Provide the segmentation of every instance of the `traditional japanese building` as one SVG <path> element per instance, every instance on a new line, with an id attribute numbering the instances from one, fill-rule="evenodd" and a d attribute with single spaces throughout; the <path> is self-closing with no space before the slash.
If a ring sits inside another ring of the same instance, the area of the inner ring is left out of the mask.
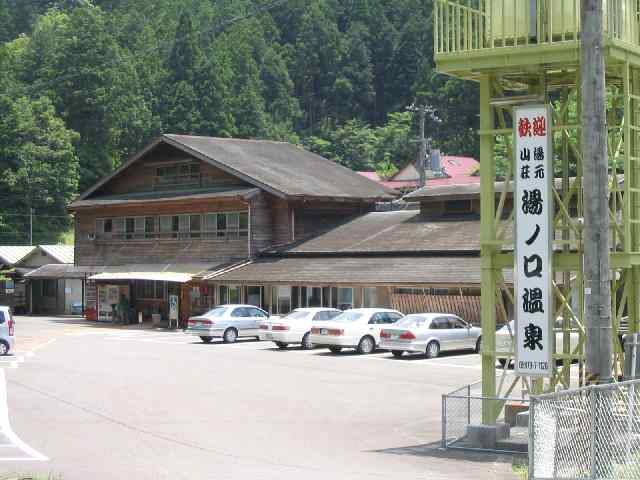
<path id="1" fill-rule="evenodd" d="M 346 168 L 294 145 L 280 142 L 172 135 L 163 135 L 108 176 L 94 185 L 68 207 L 76 216 L 75 267 L 60 274 L 68 276 L 79 275 L 87 277 L 86 294 L 87 317 L 110 321 L 119 307 L 126 306 L 128 320 L 141 313 L 144 319 L 169 320 L 169 298 L 174 295 L 179 301 L 179 317 L 184 321 L 193 310 L 217 301 L 231 302 L 240 300 L 233 290 L 218 296 L 210 287 L 197 281 L 229 265 L 248 260 L 266 249 L 290 243 L 301 237 L 339 223 L 345 218 L 371 211 L 377 202 L 394 199 L 392 192 Z M 265 291 L 252 291 L 250 301 L 262 305 Z"/>

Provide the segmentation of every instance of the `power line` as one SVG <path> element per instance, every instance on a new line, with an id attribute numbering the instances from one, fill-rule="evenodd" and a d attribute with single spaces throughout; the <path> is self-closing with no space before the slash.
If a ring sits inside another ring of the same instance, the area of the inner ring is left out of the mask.
<path id="1" fill-rule="evenodd" d="M 240 21 L 248 19 L 278 7 L 290 0 L 276 0 L 271 3 L 262 7 L 258 7 L 249 13 L 233 17 L 216 25 L 211 28 L 198 32 L 194 32 L 195 35 L 202 36 L 215 31 L 215 36 L 219 35 L 228 27 Z M 40 90 L 44 88 L 58 84 L 62 81 L 82 76 L 83 74 L 79 72 L 75 72 L 67 75 L 59 76 L 54 80 L 40 83 L 36 82 L 25 87 L 22 91 L 29 92 L 32 90 Z M 154 52 L 158 53 L 167 46 L 171 44 L 181 43 L 193 34 L 189 34 L 181 37 L 177 37 L 172 40 L 167 40 L 162 44 L 140 51 L 131 53 L 138 56 L 142 56 Z M 113 61 L 100 63 L 99 66 L 116 66 L 124 61 L 124 57 L 118 57 Z M 11 92 L 1 92 L 0 97 L 9 96 L 14 96 L 15 94 Z M 210 58 L 207 58 L 205 65 L 209 65 Z"/>
<path id="2" fill-rule="evenodd" d="M 27 213 L 28 214 L 14 214 L 4 213 L 0 212 L 0 218 L 5 217 L 29 217 L 34 216 L 32 217 L 47 218 L 64 218 L 66 219 L 73 218 L 70 214 L 68 215 L 55 215 L 35 214 L 31 215 Z"/>

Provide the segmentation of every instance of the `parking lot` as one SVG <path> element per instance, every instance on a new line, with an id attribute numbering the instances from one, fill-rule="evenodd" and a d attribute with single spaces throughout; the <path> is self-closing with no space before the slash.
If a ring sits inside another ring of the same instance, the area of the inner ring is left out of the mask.
<path id="1" fill-rule="evenodd" d="M 479 358 L 476 354 L 445 354 L 435 359 L 411 357 L 396 359 L 384 351 L 364 356 L 346 351 L 337 355 L 318 349 L 305 351 L 295 347 L 282 352 L 268 342 L 244 341 L 235 344 L 205 343 L 181 333 L 98 327 L 72 320 L 37 317 L 17 317 L 17 337 L 37 338 L 14 367 L 5 365 L 9 423 L 18 438 L 42 457 L 18 461 L 0 451 L 0 472 L 38 472 L 59 474 L 65 479 L 135 479 L 251 478 L 260 479 L 319 478 L 354 479 L 392 477 L 405 478 L 441 478 L 512 479 L 510 456 L 440 452 L 441 394 L 481 378 Z"/>

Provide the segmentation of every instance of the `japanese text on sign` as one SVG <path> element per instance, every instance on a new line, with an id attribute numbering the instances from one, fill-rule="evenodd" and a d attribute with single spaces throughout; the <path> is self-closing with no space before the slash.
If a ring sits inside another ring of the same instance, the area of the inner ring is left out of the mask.
<path id="1" fill-rule="evenodd" d="M 516 211 L 515 283 L 516 293 L 515 336 L 516 372 L 522 375 L 550 375 L 553 350 L 551 320 L 553 310 L 551 281 L 552 235 L 551 220 L 553 215 L 551 183 L 553 179 L 551 143 L 548 106 L 527 106 L 515 108 L 515 140 L 516 186 L 514 204 Z"/>

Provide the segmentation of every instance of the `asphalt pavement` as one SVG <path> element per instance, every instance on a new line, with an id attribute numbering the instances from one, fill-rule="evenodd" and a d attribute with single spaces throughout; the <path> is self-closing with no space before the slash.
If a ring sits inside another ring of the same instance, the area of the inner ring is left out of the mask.
<path id="1" fill-rule="evenodd" d="M 335 355 L 323 350 L 302 351 L 294 347 L 282 352 L 268 342 L 244 341 L 230 345 L 219 343 L 205 344 L 181 333 L 97 326 L 72 318 L 17 317 L 18 344 L 13 358 L 0 363 L 0 474 L 14 472 L 56 474 L 65 480 L 138 479 L 363 479 L 386 478 L 427 479 L 515 479 L 511 466 L 514 457 L 440 450 L 441 418 L 441 395 L 480 378 L 480 358 L 474 354 L 445 355 L 432 360 L 416 357 L 396 359 L 384 352 L 363 356 L 347 352 Z M 7 420 L 2 422 L 2 383 L 6 385 Z M 13 436 L 4 437 L 4 422 Z"/>

